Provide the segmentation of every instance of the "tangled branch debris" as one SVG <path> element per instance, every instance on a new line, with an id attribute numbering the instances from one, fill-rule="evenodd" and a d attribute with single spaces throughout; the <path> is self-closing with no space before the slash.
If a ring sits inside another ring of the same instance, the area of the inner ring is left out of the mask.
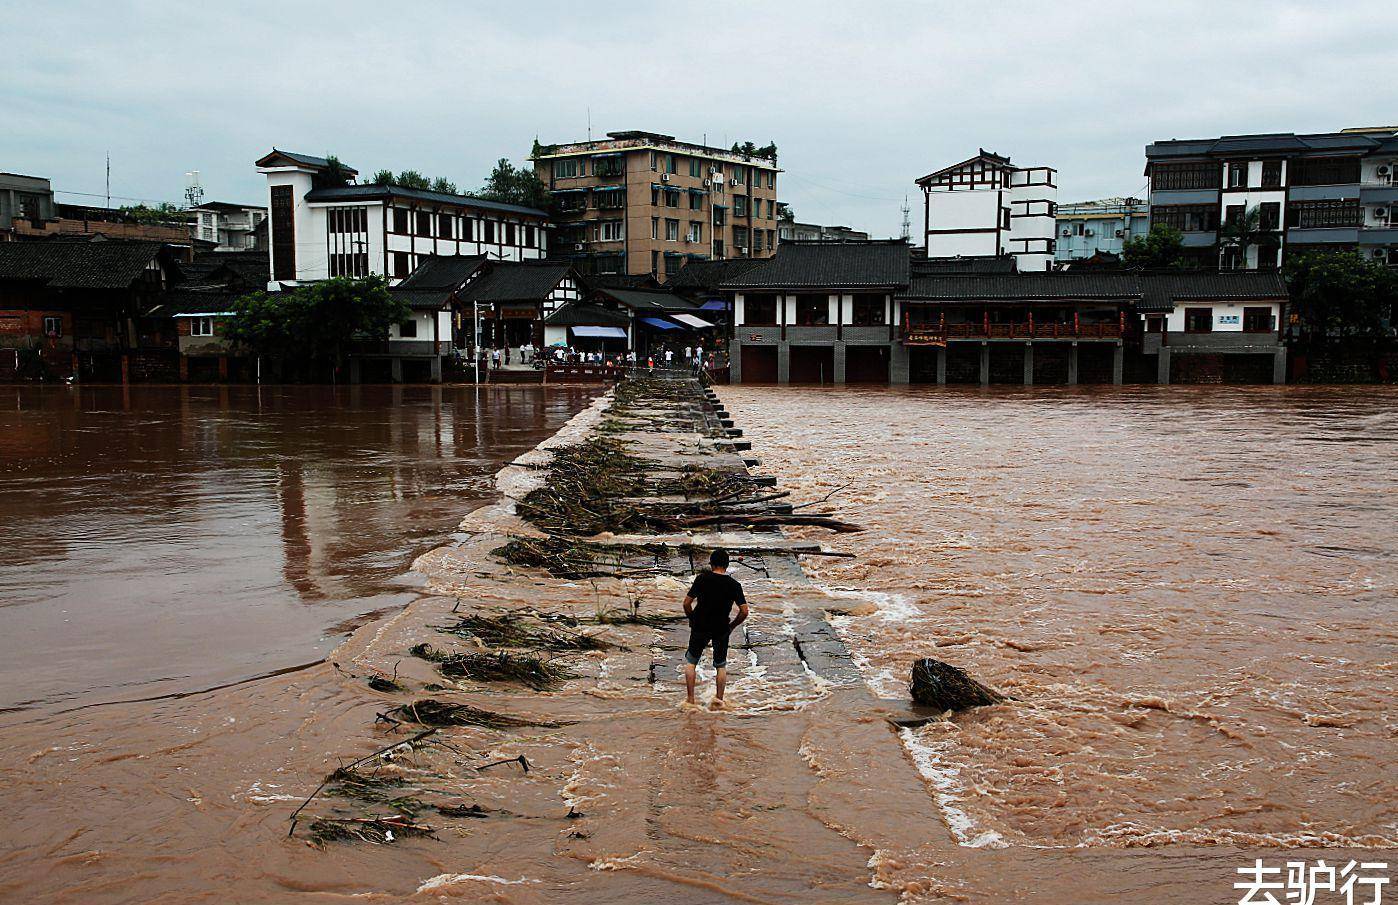
<path id="1" fill-rule="evenodd" d="M 605 650 L 614 646 L 594 635 L 580 632 L 562 632 L 531 626 L 522 613 L 502 613 L 495 615 L 474 614 L 461 617 L 455 624 L 437 628 L 440 632 L 476 639 L 488 647 L 497 648 L 501 647 L 574 652 Z"/>
<path id="2" fill-rule="evenodd" d="M 405 704 L 388 711 L 388 715 L 393 716 L 402 721 L 433 727 L 462 726 L 473 726 L 500 730 L 513 728 L 532 727 L 556 728 L 562 724 L 556 722 L 533 720 L 512 716 L 457 703 L 426 699 Z"/>
<path id="3" fill-rule="evenodd" d="M 450 654 L 440 651 L 425 642 L 411 648 L 412 655 L 436 663 L 439 672 L 450 678 L 461 678 L 487 682 L 515 682 L 539 691 L 552 690 L 567 680 L 577 676 L 563 666 L 538 657 L 505 652 L 487 653 L 464 653 Z"/>
<path id="4" fill-rule="evenodd" d="M 409 817 L 402 814 L 386 817 L 350 818 L 319 818 L 310 824 L 310 837 L 315 844 L 320 845 L 340 841 L 361 841 L 373 844 L 390 844 L 401 838 L 426 836 L 435 838 L 435 831 L 432 827 L 415 823 Z"/>

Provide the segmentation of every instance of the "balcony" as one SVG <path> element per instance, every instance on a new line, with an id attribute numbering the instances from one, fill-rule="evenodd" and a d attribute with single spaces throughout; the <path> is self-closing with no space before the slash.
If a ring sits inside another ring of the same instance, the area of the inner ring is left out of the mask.
<path id="1" fill-rule="evenodd" d="M 966 323 L 907 325 L 900 331 L 903 344 L 911 346 L 945 346 L 948 341 L 965 340 L 1071 341 L 1084 340 L 1120 340 L 1125 332 L 1124 324 L 1120 318 L 1117 322 L 1094 323 L 1069 322 L 1065 323 L 1035 323 L 1031 321 L 1022 323 Z"/>

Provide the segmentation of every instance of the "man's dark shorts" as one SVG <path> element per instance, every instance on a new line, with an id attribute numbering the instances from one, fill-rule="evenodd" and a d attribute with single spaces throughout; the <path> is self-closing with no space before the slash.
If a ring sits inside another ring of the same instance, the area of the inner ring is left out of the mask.
<path id="1" fill-rule="evenodd" d="M 725 668 L 726 664 L 730 630 L 726 627 L 718 631 L 692 625 L 690 638 L 685 657 L 686 663 L 697 666 L 706 647 L 711 644 L 713 648 L 713 663 L 716 668 Z"/>

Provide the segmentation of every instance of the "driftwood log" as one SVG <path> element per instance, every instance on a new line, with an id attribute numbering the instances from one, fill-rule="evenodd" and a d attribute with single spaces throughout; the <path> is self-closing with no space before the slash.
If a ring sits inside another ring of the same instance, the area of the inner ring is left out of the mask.
<path id="1" fill-rule="evenodd" d="M 923 658 L 916 661 L 912 667 L 909 689 L 914 702 L 941 712 L 962 710 L 970 707 L 983 706 L 1004 702 L 1004 696 L 973 679 L 963 669 L 932 658 Z"/>

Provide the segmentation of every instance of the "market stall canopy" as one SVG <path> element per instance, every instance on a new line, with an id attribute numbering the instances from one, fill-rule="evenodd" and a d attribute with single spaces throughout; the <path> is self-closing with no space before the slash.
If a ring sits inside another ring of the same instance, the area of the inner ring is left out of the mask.
<path id="1" fill-rule="evenodd" d="M 682 329 L 679 325 L 659 318 L 645 317 L 641 317 L 641 322 L 658 329 L 663 330 L 675 330 Z"/>
<path id="2" fill-rule="evenodd" d="M 600 338 L 627 339 L 627 333 L 623 328 L 615 327 L 578 326 L 571 328 L 574 335 L 579 338 Z"/>
<path id="3" fill-rule="evenodd" d="M 713 325 L 697 317 L 681 313 L 677 313 L 669 315 L 673 320 L 681 324 L 696 329 L 707 329 L 712 327 Z"/>

